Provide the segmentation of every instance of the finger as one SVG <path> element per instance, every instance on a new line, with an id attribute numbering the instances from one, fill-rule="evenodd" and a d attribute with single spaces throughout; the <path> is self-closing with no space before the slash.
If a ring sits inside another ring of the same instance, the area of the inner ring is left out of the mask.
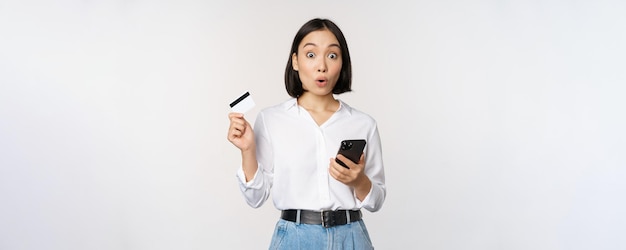
<path id="1" fill-rule="evenodd" d="M 231 131 L 231 134 L 237 137 L 239 137 L 244 133 L 243 128 L 238 128 L 234 127 Z"/>
<path id="2" fill-rule="evenodd" d="M 243 118 L 244 114 L 242 113 L 232 112 L 228 114 L 229 119 L 236 118 Z"/>
<path id="3" fill-rule="evenodd" d="M 330 162 L 331 168 L 339 174 L 344 175 L 348 175 L 350 171 L 350 169 L 348 169 L 336 161 L 336 159 L 331 158 Z M 347 164 L 346 164 L 349 168 L 351 166 Z"/>
<path id="4" fill-rule="evenodd" d="M 241 131 L 235 130 L 231 130 L 228 134 L 227 139 L 232 142 L 236 139 L 241 137 Z"/>
<path id="5" fill-rule="evenodd" d="M 342 182 L 344 174 L 340 173 L 340 168 L 345 168 L 336 163 L 333 163 L 329 170 L 330 175 L 337 180 Z"/>
<path id="6" fill-rule="evenodd" d="M 345 184 L 349 183 L 354 179 L 351 174 L 351 171 L 338 164 L 334 164 L 334 166 L 330 168 L 329 172 L 332 177 L 337 180 Z"/>
<path id="7" fill-rule="evenodd" d="M 244 121 L 242 120 L 235 120 L 231 122 L 229 127 L 229 131 L 236 130 L 242 132 L 240 133 L 245 133 L 246 129 L 250 126 Z"/>
<path id="8" fill-rule="evenodd" d="M 239 130 L 245 130 L 246 126 L 246 124 L 245 123 L 237 122 L 233 122 L 230 127 L 233 128 L 235 128 Z"/>
<path id="9" fill-rule="evenodd" d="M 338 159 L 345 163 L 352 162 L 352 161 L 348 159 L 348 158 L 341 154 L 338 154 L 337 156 L 337 160 Z"/>
<path id="10" fill-rule="evenodd" d="M 337 158 L 338 159 L 348 166 L 351 169 L 357 164 L 343 155 L 338 153 Z M 339 165 L 342 167 L 344 166 Z"/>
<path id="11" fill-rule="evenodd" d="M 243 124 L 247 123 L 246 119 L 244 118 L 243 114 L 239 113 L 229 113 L 229 119 L 231 123 L 234 123 Z"/>
<path id="12" fill-rule="evenodd" d="M 243 122 L 239 120 L 231 120 L 229 126 L 229 130 L 234 129 L 232 128 L 237 128 L 239 129 L 244 127 L 245 126 Z"/>
<path id="13" fill-rule="evenodd" d="M 246 122 L 245 119 L 236 117 L 234 117 L 230 119 L 230 124 L 237 124 L 243 126 L 247 123 Z"/>
<path id="14" fill-rule="evenodd" d="M 252 128 L 249 122 L 247 122 L 244 118 L 243 122 L 244 120 L 244 125 L 245 129 L 249 129 L 248 128 L 252 129 Z"/>

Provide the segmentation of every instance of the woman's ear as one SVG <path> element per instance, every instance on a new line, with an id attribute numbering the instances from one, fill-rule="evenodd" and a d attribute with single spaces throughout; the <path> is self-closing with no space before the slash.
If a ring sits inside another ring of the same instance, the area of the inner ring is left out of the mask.
<path id="1" fill-rule="evenodd" d="M 298 54 L 294 53 L 292 55 L 292 67 L 294 71 L 298 71 L 299 69 L 298 64 L 297 55 Z"/>

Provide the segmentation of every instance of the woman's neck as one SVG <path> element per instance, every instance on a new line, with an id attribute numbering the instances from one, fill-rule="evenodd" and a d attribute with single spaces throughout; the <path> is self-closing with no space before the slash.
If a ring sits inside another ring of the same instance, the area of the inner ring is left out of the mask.
<path id="1" fill-rule="evenodd" d="M 327 95 L 323 96 L 318 96 L 305 93 L 296 99 L 299 105 L 306 109 L 306 110 L 318 112 L 326 111 L 330 111 L 335 112 L 339 107 L 339 103 L 332 94 Z"/>

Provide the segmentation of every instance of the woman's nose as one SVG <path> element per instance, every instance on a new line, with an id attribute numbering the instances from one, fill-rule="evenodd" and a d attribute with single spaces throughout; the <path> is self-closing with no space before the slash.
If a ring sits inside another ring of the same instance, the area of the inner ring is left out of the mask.
<path id="1" fill-rule="evenodd" d="M 318 69 L 316 70 L 319 72 L 323 72 L 324 74 L 327 70 L 327 69 L 325 61 L 322 60 L 318 65 Z"/>

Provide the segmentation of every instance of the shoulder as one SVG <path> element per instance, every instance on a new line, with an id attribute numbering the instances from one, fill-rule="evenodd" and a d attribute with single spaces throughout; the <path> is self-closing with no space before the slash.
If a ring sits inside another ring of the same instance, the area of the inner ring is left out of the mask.
<path id="1" fill-rule="evenodd" d="M 297 109 L 297 102 L 295 98 L 292 98 L 272 106 L 266 107 L 260 110 L 257 116 L 256 120 L 264 122 L 272 122 L 272 121 L 280 123 L 286 120 L 292 119 L 293 115 L 292 115 L 294 108 Z"/>
<path id="2" fill-rule="evenodd" d="M 259 112 L 259 114 L 266 115 L 270 115 L 274 114 L 287 112 L 289 110 L 295 107 L 297 107 L 297 101 L 295 98 L 291 98 L 287 100 L 275 105 L 264 108 Z"/>
<path id="3" fill-rule="evenodd" d="M 341 106 L 341 108 L 344 108 L 346 112 L 348 112 L 352 120 L 353 119 L 357 120 L 360 122 L 367 123 L 375 126 L 376 124 L 376 120 L 370 115 L 360 110 L 355 108 L 340 100 Z"/>

